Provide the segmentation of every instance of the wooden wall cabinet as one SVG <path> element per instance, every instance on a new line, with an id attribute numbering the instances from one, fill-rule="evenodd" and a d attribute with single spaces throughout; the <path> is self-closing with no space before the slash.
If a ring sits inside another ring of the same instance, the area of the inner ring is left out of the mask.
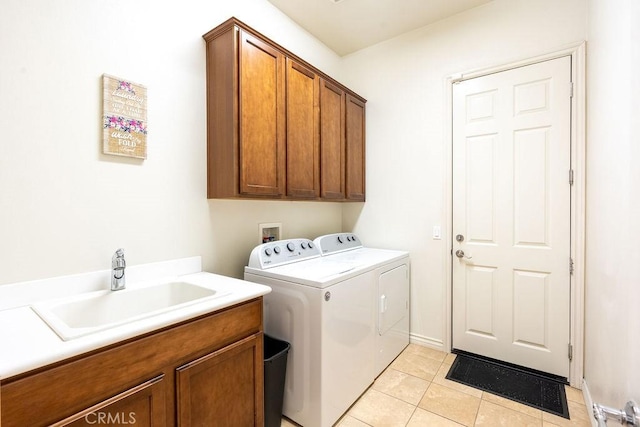
<path id="1" fill-rule="evenodd" d="M 244 195 L 268 196 L 277 197 L 284 193 L 285 171 L 285 57 L 281 52 L 249 33 L 236 27 L 230 27 L 215 35 L 207 44 L 207 62 L 208 166 L 208 197 L 236 197 Z"/>
<path id="2" fill-rule="evenodd" d="M 346 100 L 346 166 L 345 170 L 346 174 L 346 199 L 352 201 L 365 201 L 365 195 L 365 104 L 359 99 L 347 93 Z"/>
<path id="3" fill-rule="evenodd" d="M 263 426 L 264 420 L 262 297 L 155 332 L 82 355 L 30 372 L 2 380 L 0 387 L 2 400 L 1 409 L 2 426 L 9 427 L 116 425 L 132 425 L 148 427 L 195 426 Z"/>
<path id="4" fill-rule="evenodd" d="M 232 18 L 205 34 L 207 59 L 207 152 L 208 198 L 258 198 L 300 200 L 342 200 L 364 201 L 364 132 L 365 100 L 306 62 L 236 19 Z M 350 106 L 350 99 L 355 107 Z"/>
<path id="5" fill-rule="evenodd" d="M 321 115 L 321 164 L 322 170 L 321 175 L 322 179 L 321 189 L 323 198 L 334 200 L 345 199 L 345 141 L 346 137 L 345 128 L 345 102 L 346 96 L 344 90 L 323 79 L 321 83 L 320 97 L 322 106 Z"/>
<path id="6" fill-rule="evenodd" d="M 287 89 L 286 93 L 287 99 L 286 111 L 287 115 L 287 137 L 286 141 L 287 151 L 287 169 L 286 178 L 287 196 L 298 198 L 317 198 L 320 194 L 320 139 L 319 126 L 320 112 L 319 108 L 320 94 L 320 78 L 313 70 L 287 57 Z"/>

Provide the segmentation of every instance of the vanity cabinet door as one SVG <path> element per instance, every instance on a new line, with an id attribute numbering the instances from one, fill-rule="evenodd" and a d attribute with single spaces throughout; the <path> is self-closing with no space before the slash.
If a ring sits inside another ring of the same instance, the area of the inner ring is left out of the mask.
<path id="1" fill-rule="evenodd" d="M 177 407 L 178 426 L 263 426 L 264 421 L 263 408 L 263 336 L 260 332 L 177 368 L 176 373 Z"/>
<path id="2" fill-rule="evenodd" d="M 164 375 L 163 374 L 82 411 L 52 425 L 52 427 L 72 426 L 74 427 L 100 425 L 122 426 L 131 425 L 146 427 L 165 427 L 166 421 L 165 403 L 166 399 Z"/>

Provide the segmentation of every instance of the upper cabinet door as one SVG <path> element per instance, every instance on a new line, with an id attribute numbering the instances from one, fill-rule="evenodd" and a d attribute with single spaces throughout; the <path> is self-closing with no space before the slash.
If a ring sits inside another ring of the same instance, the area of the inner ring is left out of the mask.
<path id="1" fill-rule="evenodd" d="M 240 120 L 239 125 L 240 193 L 248 195 L 262 195 L 279 196 L 284 193 L 285 177 L 285 131 L 286 127 L 285 102 L 285 57 L 281 52 L 243 30 L 240 30 L 239 99 Z"/>
<path id="2" fill-rule="evenodd" d="M 365 103 L 347 93 L 346 100 L 346 199 L 354 201 L 365 201 Z"/>
<path id="3" fill-rule="evenodd" d="M 317 198 L 320 194 L 320 161 L 319 100 L 319 77 L 315 72 L 291 59 L 287 58 L 286 62 L 287 78 L 287 137 L 286 141 L 287 151 L 287 196 L 303 198 Z"/>
<path id="4" fill-rule="evenodd" d="M 345 195 L 345 91 L 321 78 L 320 89 L 320 100 L 321 110 L 320 117 L 321 171 L 321 197 L 327 199 L 344 199 Z"/>

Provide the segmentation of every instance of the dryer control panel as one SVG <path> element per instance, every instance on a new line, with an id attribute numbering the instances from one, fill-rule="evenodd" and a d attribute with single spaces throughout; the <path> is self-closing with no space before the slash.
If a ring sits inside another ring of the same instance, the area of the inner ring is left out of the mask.
<path id="1" fill-rule="evenodd" d="M 356 249 L 362 247 L 362 243 L 356 235 L 351 233 L 337 233 L 333 234 L 325 235 L 319 237 L 314 240 L 315 245 L 319 247 L 321 255 L 327 255 L 348 250 Z"/>
<path id="2" fill-rule="evenodd" d="M 310 239 L 289 239 L 265 243 L 258 246 L 253 249 L 250 255 L 248 266 L 254 268 L 261 269 L 265 269 L 290 263 L 321 256 L 319 248 Z"/>

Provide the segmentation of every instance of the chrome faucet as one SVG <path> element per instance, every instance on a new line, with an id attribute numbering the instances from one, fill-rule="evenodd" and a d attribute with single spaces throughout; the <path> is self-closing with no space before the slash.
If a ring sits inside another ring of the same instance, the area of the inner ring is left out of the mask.
<path id="1" fill-rule="evenodd" d="M 126 284 L 125 278 L 125 274 L 126 262 L 124 256 L 124 250 L 119 247 L 112 257 L 111 291 L 121 290 L 125 288 Z"/>

